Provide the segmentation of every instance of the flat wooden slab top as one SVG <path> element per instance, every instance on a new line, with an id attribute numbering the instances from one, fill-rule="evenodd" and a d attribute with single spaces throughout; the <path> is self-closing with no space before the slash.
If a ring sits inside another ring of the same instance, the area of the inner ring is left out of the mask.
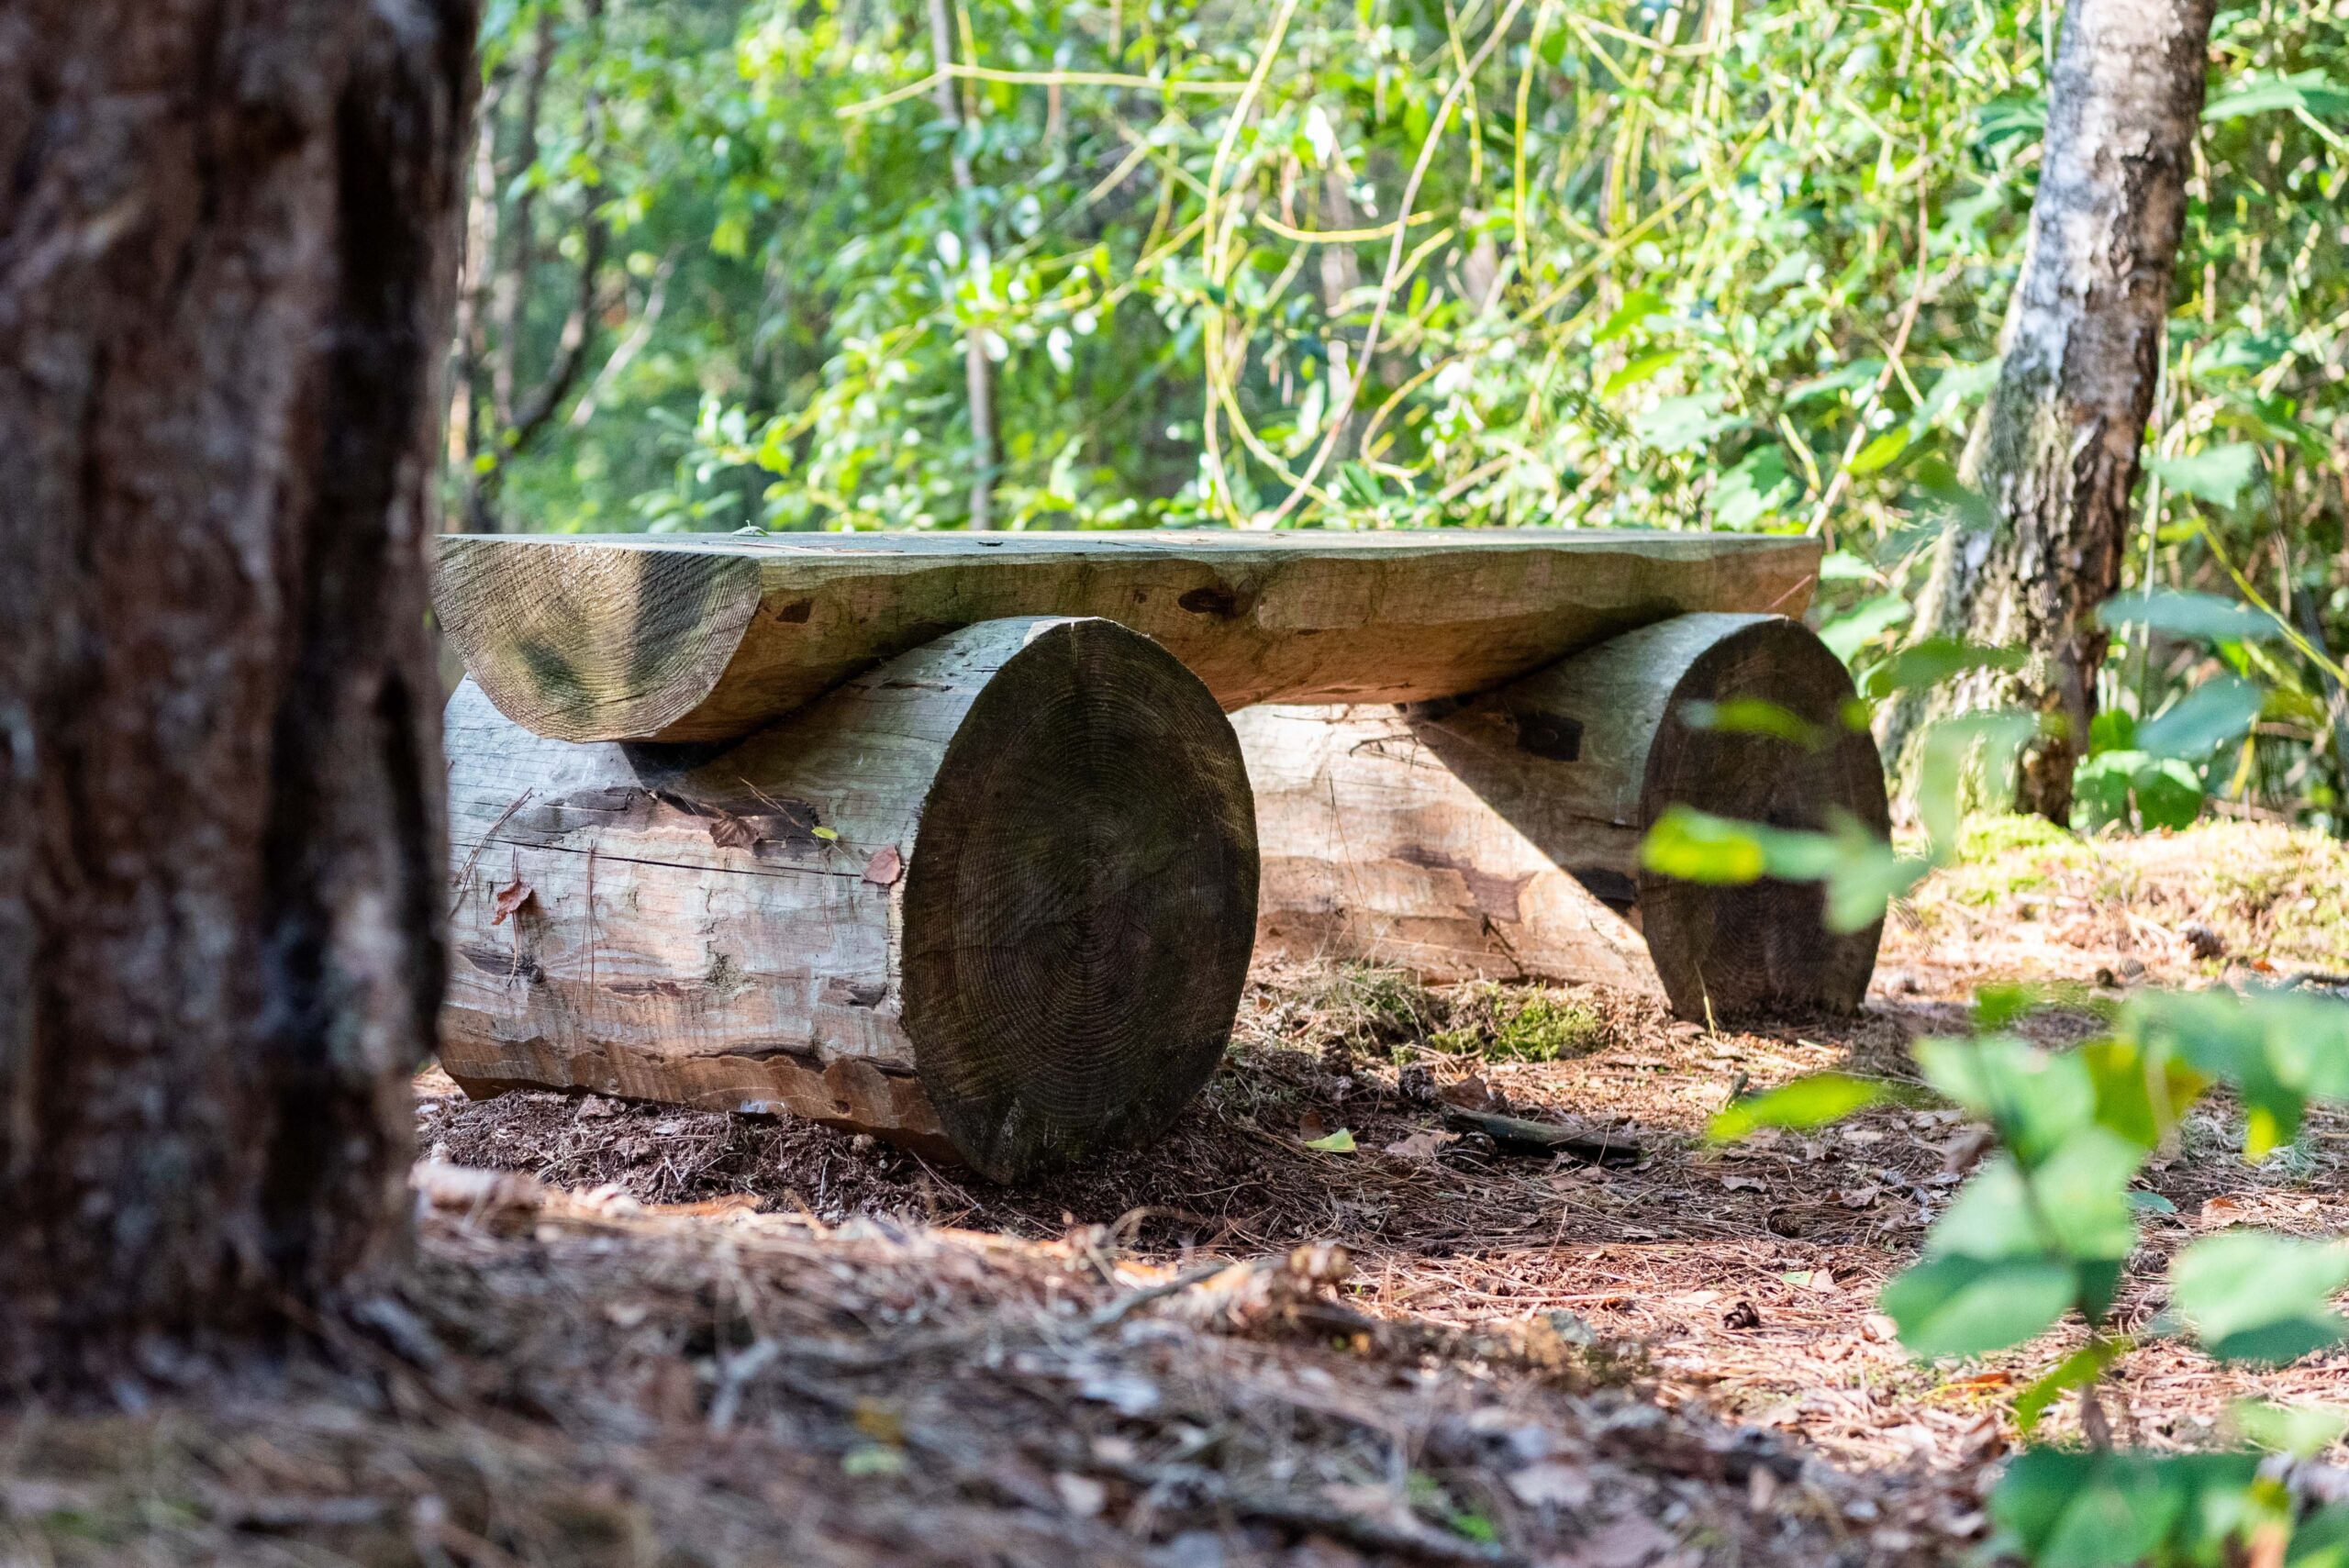
<path id="1" fill-rule="evenodd" d="M 1159 639 L 1196 672 L 1228 711 L 1263 702 L 1352 703 L 1419 701 L 1481 691 L 1630 628 L 1694 610 L 1802 614 L 1815 584 L 1821 547 L 1803 537 L 1531 528 L 1461 530 L 822 533 L 765 536 L 442 536 L 434 596 L 440 622 L 477 682 L 503 713 L 541 735 L 570 740 L 708 740 L 743 736 L 870 666 L 961 626 L 1016 615 L 1100 616 Z"/>

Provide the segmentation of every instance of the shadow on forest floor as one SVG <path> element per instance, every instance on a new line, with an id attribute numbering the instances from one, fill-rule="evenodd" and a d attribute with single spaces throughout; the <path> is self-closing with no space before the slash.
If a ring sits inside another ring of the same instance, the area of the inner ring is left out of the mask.
<path id="1" fill-rule="evenodd" d="M 1227 1065 L 1168 1140 L 1014 1192 L 810 1125 L 525 1093 L 469 1105 L 435 1072 L 418 1081 L 424 1180 L 421 1273 L 377 1329 L 405 1358 L 352 1340 L 340 1379 L 204 1416 L 84 1418 L 0 1431 L 0 1562 L 16 1529 L 31 1561 L 640 1563 L 1148 1562 L 1180 1568 L 1254 1562 L 1825 1563 L 1952 1560 L 1980 1538 L 1979 1484 L 2009 1439 L 2011 1396 L 2067 1345 L 2060 1336 L 1987 1363 L 1911 1362 L 1873 1307 L 1977 1151 L 1960 1118 L 1920 1094 L 1823 1131 L 1709 1149 L 1699 1132 L 1730 1095 L 1831 1066 L 1909 1081 L 1909 1041 L 1964 1028 L 1969 989 L 1987 978 L 2055 979 L 2099 991 L 2349 966 L 2336 932 L 2339 850 L 2266 828 L 2093 845 L 2008 830 L 1896 912 L 1876 990 L 1862 1016 L 1709 1031 L 1638 997 L 1574 987 L 1414 987 L 1367 971 L 1262 971 Z M 2177 1214 L 2154 1218 L 2122 1312 L 2144 1319 L 2163 1256 L 2197 1232 L 2244 1221 L 2313 1234 L 2349 1231 L 2338 1119 L 2256 1170 L 2235 1159 L 2225 1106 L 2201 1112 L 2152 1180 Z M 2154 1344 L 2130 1362 L 2126 1411 L 2140 1441 L 2210 1442 L 2230 1397 L 2306 1395 L 2339 1379 L 2342 1355 L 2254 1376 Z M 1450 1136 L 1463 1105 L 1575 1123 L 1609 1159 L 1516 1155 Z M 2090 1012 L 2053 1010 L 2031 1024 L 2053 1040 L 2092 1029 Z M 1304 1147 L 1343 1128 L 1353 1152 Z"/>

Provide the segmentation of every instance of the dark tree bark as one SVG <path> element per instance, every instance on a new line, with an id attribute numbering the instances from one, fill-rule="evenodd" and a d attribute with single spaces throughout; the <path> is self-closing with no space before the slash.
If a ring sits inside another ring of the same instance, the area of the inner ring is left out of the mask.
<path id="1" fill-rule="evenodd" d="M 2053 72 L 2043 167 L 2025 261 L 2006 327 L 2000 382 L 1967 452 L 1962 476 L 1996 511 L 1995 527 L 1954 527 L 1943 539 L 1919 617 L 1920 633 L 2029 650 L 2023 670 L 1978 674 L 1894 710 L 1887 728 L 1887 751 L 1909 750 L 1924 718 L 1957 711 L 2013 705 L 2044 716 L 2050 732 L 2025 760 L 2018 804 L 2062 822 L 2069 817 L 2075 768 L 2095 708 L 2095 674 L 2109 645 L 2096 611 L 2118 586 L 2142 439 L 2155 393 L 2192 150 L 2203 102 L 2213 0 L 2071 0 Z"/>
<path id="2" fill-rule="evenodd" d="M 474 18 L 473 0 L 256 1 L 228 8 L 185 0 L 11 0 L 0 15 L 0 1386 L 60 1386 L 157 1375 L 273 1340 L 288 1323 L 357 1299 L 402 1253 L 408 1072 L 427 1051 L 441 979 L 437 685 L 424 621 L 437 370 L 444 359 Z"/>

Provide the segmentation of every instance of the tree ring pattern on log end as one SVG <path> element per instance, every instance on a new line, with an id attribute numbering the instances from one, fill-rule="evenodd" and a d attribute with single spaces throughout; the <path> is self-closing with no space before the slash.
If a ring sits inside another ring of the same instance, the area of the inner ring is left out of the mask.
<path id="1" fill-rule="evenodd" d="M 1165 1130 L 1211 1074 L 1230 1040 L 1252 943 L 1258 890 L 1253 803 L 1236 737 L 1208 687 L 1155 642 L 1109 621 L 1085 618 L 1042 626 L 975 698 L 948 747 L 922 814 L 904 895 L 903 1018 L 921 1081 L 949 1134 L 973 1167 L 998 1181 L 1014 1180 L 1104 1146 L 1140 1143 Z"/>
<path id="2" fill-rule="evenodd" d="M 1840 810 L 1880 835 L 1889 832 L 1888 808 L 1880 755 L 1868 731 L 1849 725 L 1846 706 L 1856 695 L 1842 662 L 1798 621 L 1771 617 L 1748 620 L 1699 651 L 1675 684 L 1648 757 L 1641 804 L 1642 831 L 1673 805 L 1685 805 L 1722 817 L 1794 829 L 1827 830 Z M 1846 1013 L 1860 1006 L 1875 964 L 1883 922 L 1843 934 L 1827 929 L 1824 884 L 1768 879 L 1742 885 L 1706 885 L 1642 870 L 1637 878 L 1643 929 L 1661 981 L 1675 1009 L 1688 1018 L 1823 1009 Z M 1689 704 L 1757 697 L 1795 714 L 1812 728 L 1816 743 L 1690 725 Z"/>
<path id="3" fill-rule="evenodd" d="M 731 661 L 762 599 L 756 562 L 715 551 L 656 548 L 582 549 L 567 541 L 443 536 L 433 591 L 435 613 L 477 683 L 501 713 L 540 737 L 580 742 L 616 736 L 698 739 L 688 719 Z"/>

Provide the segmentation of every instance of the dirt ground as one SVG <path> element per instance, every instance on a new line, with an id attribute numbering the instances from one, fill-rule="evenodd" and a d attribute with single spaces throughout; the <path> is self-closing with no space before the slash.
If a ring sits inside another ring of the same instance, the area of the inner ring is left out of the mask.
<path id="1" fill-rule="evenodd" d="M 1961 1029 L 1977 984 L 2027 978 L 2072 987 L 2029 1028 L 2054 1040 L 2091 1031 L 2090 995 L 2256 978 L 2332 987 L 2349 966 L 2348 854 L 2319 838 L 2252 824 L 2095 843 L 2002 822 L 1896 910 L 1865 1013 L 1709 1031 L 1638 997 L 1577 987 L 1420 987 L 1361 969 L 1263 970 L 1226 1066 L 1167 1140 L 1016 1192 L 809 1125 L 528 1093 L 470 1104 L 436 1070 L 418 1079 L 421 1270 L 398 1300 L 373 1304 L 334 1372 L 303 1371 L 265 1400 L 0 1424 L 0 1563 L 1159 1563 L 1528 1562 L 1583 1567 L 1956 1562 L 1983 1539 L 1980 1491 L 2012 1437 L 2011 1396 L 2069 1346 L 2061 1334 L 1991 1362 L 1918 1364 L 1894 1343 L 1875 1293 L 1910 1257 L 1977 1146 L 1958 1115 L 1918 1095 L 1825 1131 L 1710 1149 L 1700 1130 L 1731 1096 L 1828 1066 L 1910 1083 L 1909 1041 Z M 2341 1120 L 2319 1117 L 2298 1147 L 2248 1168 L 2222 1106 L 2199 1115 L 2152 1179 L 2176 1214 L 2153 1217 L 2122 1314 L 2149 1319 L 2162 1258 L 2194 1234 L 2243 1221 L 2309 1234 L 2349 1233 Z M 2143 1443 L 2192 1448 L 2226 1440 L 2225 1409 L 2243 1396 L 2341 1398 L 2348 1354 L 2263 1374 L 2224 1370 L 2156 1341 L 2127 1362 L 2118 1419 Z M 1565 1154 L 1520 1154 L 1462 1128 L 1473 1109 L 1572 1124 L 1582 1139 Z M 1307 1149 L 1342 1129 L 1351 1151 Z"/>

